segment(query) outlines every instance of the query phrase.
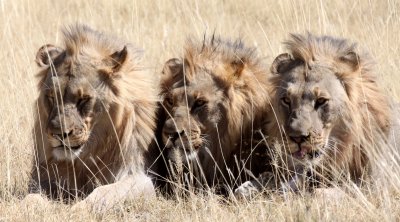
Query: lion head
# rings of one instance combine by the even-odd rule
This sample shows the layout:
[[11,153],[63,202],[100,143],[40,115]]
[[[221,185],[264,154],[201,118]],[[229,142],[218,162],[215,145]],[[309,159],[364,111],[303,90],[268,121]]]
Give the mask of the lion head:
[[285,151],[292,160],[301,163],[317,162],[329,159],[339,165],[349,167],[353,173],[359,175],[366,163],[365,154],[365,149],[371,146],[365,143],[371,142],[380,135],[386,135],[390,119],[388,114],[389,104],[387,99],[378,85],[373,68],[373,62],[368,54],[359,52],[355,44],[351,44],[346,40],[327,36],[319,37],[309,35],[292,35],[286,44],[290,52],[279,55],[272,64],[271,71],[273,73],[272,82],[274,89],[275,106],[277,110],[277,122],[281,127],[274,126],[268,130],[270,133],[275,132],[277,137],[284,135],[282,139]]
[[108,184],[134,172],[143,170],[143,155],[152,139],[155,126],[155,112],[158,94],[154,77],[148,74],[139,64],[142,52],[129,44],[103,34],[83,25],[76,25],[63,29],[65,47],[58,47],[48,44],[41,47],[37,53],[36,61],[41,69],[39,73],[39,96],[37,100],[38,113],[35,126],[37,163],[33,175],[34,180],[42,188],[49,189],[50,184],[59,184],[67,190],[78,190],[82,192],[91,191],[96,184]]
[[[164,66],[161,84],[161,93],[163,97],[163,106],[166,112],[166,118],[162,131],[162,139],[170,153],[169,158],[174,161],[180,161],[184,163],[197,158],[203,171],[209,182],[216,171],[225,172],[233,153],[240,147],[240,142],[242,138],[261,126],[262,121],[269,108],[264,105],[269,102],[268,82],[268,73],[256,55],[253,49],[244,47],[241,41],[230,42],[213,37],[200,43],[190,41],[186,44],[184,57],[180,59],[170,59]],[[181,155],[175,155],[177,150]]]

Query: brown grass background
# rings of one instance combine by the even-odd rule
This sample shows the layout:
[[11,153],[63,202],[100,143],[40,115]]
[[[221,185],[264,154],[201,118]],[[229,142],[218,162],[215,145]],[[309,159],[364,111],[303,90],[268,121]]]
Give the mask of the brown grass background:
[[291,32],[300,33],[310,32],[345,37],[357,42],[371,52],[378,62],[377,69],[380,80],[392,97],[396,98],[400,88],[399,77],[400,59],[400,0],[357,0],[353,1],[295,0],[248,0],[244,1],[170,0],[149,1],[139,0],[68,0],[0,0],[0,196],[0,221],[38,221],[81,220],[166,221],[357,221],[400,221],[400,166],[392,160],[399,156],[395,148],[381,147],[384,152],[376,154],[377,178],[366,188],[361,190],[350,184],[344,184],[337,192],[313,196],[309,195],[261,197],[251,201],[227,202],[216,196],[194,196],[184,200],[167,200],[161,197],[151,201],[142,201],[126,204],[118,210],[102,214],[96,214],[85,211],[71,211],[70,206],[54,202],[39,204],[20,200],[26,193],[28,175],[31,163],[33,142],[30,133],[33,123],[34,101],[37,95],[35,74],[37,70],[34,60],[37,49],[45,43],[61,44],[60,28],[64,25],[80,22],[128,40],[145,49],[145,65],[157,76],[165,60],[182,55],[182,46],[188,36],[201,37],[205,33],[215,33],[228,38],[242,37],[247,45],[257,47],[259,54],[269,63],[284,50],[281,43]]

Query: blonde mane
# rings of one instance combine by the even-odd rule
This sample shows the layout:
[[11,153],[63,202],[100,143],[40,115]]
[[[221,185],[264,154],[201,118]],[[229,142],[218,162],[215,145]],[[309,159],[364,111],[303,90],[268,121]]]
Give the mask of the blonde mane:
[[[80,193],[88,194],[98,185],[109,184],[136,173],[144,173],[144,154],[154,137],[156,103],[158,99],[158,91],[155,77],[149,74],[149,72],[139,65],[142,51],[123,41],[96,31],[84,25],[74,25],[63,28],[62,32],[64,36],[64,47],[58,49],[63,52],[52,61],[50,65],[42,69],[38,74],[40,78],[39,85],[40,94],[37,101],[38,111],[34,132],[36,140],[35,145],[36,158],[32,176],[35,189],[43,183],[50,186],[54,182],[65,189],[76,190]],[[52,154],[52,149],[46,139],[46,128],[49,112],[46,108],[45,103],[46,77],[50,72],[52,76],[71,75],[63,72],[81,64],[89,64],[97,70],[102,82],[97,86],[92,85],[95,91],[105,99],[101,101],[107,113],[106,117],[94,116],[95,124],[89,139],[81,156],[73,162],[65,161],[57,161]],[[111,76],[108,59],[112,53],[127,50],[127,57],[119,70]],[[57,73],[56,66],[68,67]],[[41,189],[51,189],[48,187],[41,187]]]
[[247,130],[255,130],[261,127],[256,125],[265,118],[265,114],[270,111],[270,89],[268,81],[269,72],[255,52],[255,48],[246,48],[241,39],[234,41],[225,41],[217,37],[213,36],[209,39],[204,39],[201,44],[195,42],[197,41],[188,40],[185,49],[184,60],[189,67],[194,69],[186,74],[186,78],[191,79],[190,75],[196,75],[195,69],[199,67],[210,70],[210,74],[224,87],[231,86],[234,91],[228,95],[230,101],[224,106],[228,107],[228,131],[229,138],[225,137],[224,140],[236,140],[235,138],[240,137],[240,134]]
[[[241,40],[231,41],[221,39],[212,35],[210,38],[205,38],[201,41],[192,40],[188,40],[185,46],[183,59],[175,59],[176,67],[171,69],[174,74],[170,75],[163,75],[161,83],[161,95],[167,95],[169,91],[173,89],[177,82],[184,81],[191,88],[190,84],[196,77],[196,75],[209,75],[213,81],[212,86],[223,91],[224,100],[220,102],[223,108],[223,117],[226,121],[218,123],[218,134],[206,136],[211,142],[209,149],[212,157],[203,158],[202,167],[206,176],[213,177],[216,164],[225,174],[228,168],[234,169],[238,167],[235,164],[233,155],[240,153],[240,149],[244,148],[242,142],[245,140],[250,141],[254,131],[260,129],[271,109],[270,104],[270,89],[268,80],[269,72],[262,62],[253,48],[245,47]],[[232,175],[224,174],[226,179]]]
[[[390,109],[388,99],[382,89],[378,82],[376,72],[374,68],[376,64],[369,53],[358,48],[356,44],[343,39],[333,38],[329,36],[316,37],[310,34],[305,36],[292,34],[290,40],[284,42],[293,58],[302,61],[307,66],[317,60],[325,60],[331,66],[339,70],[336,74],[344,86],[348,96],[346,116],[348,115],[349,126],[351,126],[351,132],[357,135],[364,135],[367,142],[373,142],[371,138],[374,138],[376,133],[387,133],[390,125],[390,112],[386,112]],[[354,55],[358,63],[353,71],[343,67],[343,63],[347,63],[346,59],[353,59]],[[366,123],[373,124],[366,127]]]
[[[368,53],[362,50],[355,44],[343,39],[326,36],[318,37],[310,34],[304,35],[292,34],[289,39],[285,44],[289,52],[287,57],[290,62],[281,61],[281,70],[277,70],[277,65],[273,64],[271,68],[272,72],[277,72],[271,79],[275,95],[281,82],[285,80],[282,73],[288,72],[298,66],[304,67],[305,75],[307,77],[307,71],[316,67],[324,67],[332,70],[339,81],[345,90],[346,96],[339,99],[344,101],[345,105],[340,107],[340,116],[343,126],[335,126],[330,134],[335,136],[336,141],[339,145],[339,150],[336,151],[335,162],[348,165],[351,172],[361,173],[368,163],[368,156],[379,143],[386,141],[390,126],[391,119],[390,104],[388,99],[378,82],[376,73],[374,69],[375,62]],[[277,125],[273,124],[269,129],[269,133],[273,134],[278,138],[282,137],[282,133]],[[275,106],[279,106],[279,98],[274,100]],[[321,78],[324,78],[324,73],[321,73]]]

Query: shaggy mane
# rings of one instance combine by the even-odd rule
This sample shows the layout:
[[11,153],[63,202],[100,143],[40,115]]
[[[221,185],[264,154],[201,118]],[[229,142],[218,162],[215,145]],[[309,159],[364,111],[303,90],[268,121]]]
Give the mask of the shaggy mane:
[[[345,65],[340,60],[353,52],[357,55],[358,67],[355,71],[337,73],[338,78],[342,81],[349,98],[348,105],[349,112],[347,113],[352,116],[351,119],[362,121],[356,124],[359,129],[364,128],[364,124],[371,121],[371,117],[369,113],[372,113],[372,119],[377,123],[380,128],[379,132],[386,132],[390,122],[389,113],[385,111],[390,109],[388,99],[381,88],[377,81],[377,76],[374,67],[376,64],[368,52],[359,49],[356,43],[350,43],[347,39],[336,38],[328,36],[317,37],[308,33],[306,36],[295,34],[291,34],[289,40],[285,42],[287,47],[294,59],[302,60],[307,66],[321,60],[329,61],[331,66],[337,68]],[[366,136],[371,138],[371,130],[363,129]],[[360,112],[363,107],[365,110]],[[361,132],[357,130],[354,132]]]
[[[213,86],[224,91],[226,98],[221,104],[224,108],[227,121],[219,123],[220,132],[225,132],[218,135],[209,135],[212,137],[219,137],[214,141],[220,141],[220,143],[212,144],[210,150],[214,158],[211,162],[215,162],[221,169],[225,169],[227,158],[233,158],[233,153],[238,153],[238,149],[241,149],[241,143],[244,137],[252,137],[253,132],[261,128],[266,116],[271,109],[270,104],[270,86],[268,81],[269,71],[257,54],[254,48],[246,47],[240,39],[235,41],[225,40],[213,35],[209,38],[204,37],[203,41],[188,40],[185,46],[184,55],[180,62],[176,62],[179,66],[180,71],[176,71],[175,74],[166,77],[161,81],[162,89],[162,93],[167,93],[179,81],[185,80],[188,84],[194,76],[200,73],[206,73],[211,76],[214,81]],[[203,166],[205,175],[213,175],[215,170],[212,165],[206,164]],[[234,167],[234,162],[231,163],[230,167]]]
[[[225,106],[229,107],[228,114],[228,122],[230,141],[236,136],[240,136],[239,130],[242,130],[243,123],[248,124],[253,116],[257,116],[256,119],[260,119],[270,107],[265,104],[270,104],[269,91],[269,84],[267,80],[269,75],[268,69],[264,65],[255,51],[255,48],[246,47],[240,39],[233,41],[225,40],[213,35],[209,38],[204,37],[202,41],[194,41],[189,39],[185,47],[184,61],[191,71],[184,73],[190,82],[190,75],[196,75],[196,69],[199,68],[209,70],[211,75],[223,86],[232,86],[235,92],[229,96],[230,103]],[[235,71],[231,72],[230,68],[235,69],[243,65],[243,70],[239,68],[243,73],[237,74]],[[215,71],[220,69],[221,65],[225,65],[228,69],[218,72]]]
[[325,36],[317,37],[313,35],[309,34],[305,35],[291,34],[289,39],[283,43],[287,46],[287,48],[295,59],[299,59],[305,63],[311,63],[317,59],[326,58],[334,59],[338,57],[345,56],[350,53],[356,51],[357,47],[356,43],[349,43],[346,39],[334,38],[330,36]]
[[193,39],[188,39],[185,48],[185,59],[192,63],[205,63],[216,60],[226,62],[234,62],[240,60],[244,63],[250,63],[249,66],[260,66],[260,60],[257,56],[255,52],[255,48],[246,47],[240,38],[234,41],[224,40],[217,36],[214,35],[209,38],[204,37],[202,42],[191,40]]
[[108,35],[102,32],[96,31],[85,25],[79,24],[65,26],[62,30],[64,40],[65,48],[70,56],[77,55],[83,51],[88,51],[92,49],[96,50],[106,56],[110,55],[116,51],[120,50],[124,47],[126,43],[116,37]]
[[[312,68],[318,66],[325,66],[333,70],[346,91],[347,97],[339,99],[344,100],[346,105],[340,110],[342,120],[346,125],[348,134],[344,135],[339,135],[339,140],[343,137],[343,141],[339,141],[341,147],[340,152],[347,163],[353,166],[352,171],[361,171],[360,165],[354,164],[361,159],[360,155],[365,155],[371,152],[371,148],[375,147],[380,142],[384,141],[389,131],[391,119],[390,104],[387,97],[377,81],[377,74],[374,69],[375,62],[367,52],[359,49],[356,44],[344,39],[327,36],[318,37],[311,34],[304,35],[296,34],[291,34],[289,40],[284,42],[292,58],[291,62],[292,66],[288,65],[288,71],[296,66],[304,66],[306,74],[308,68]],[[283,77],[284,73],[278,73],[272,77],[271,81],[274,87],[274,92],[278,88]],[[334,135],[338,133],[334,129],[332,133]],[[279,105],[278,98],[274,104]],[[279,131],[279,127],[275,125],[275,129]],[[271,129],[277,135],[281,134]]]
[[[38,108],[38,114],[35,121],[35,132],[36,139],[35,149],[38,167],[33,169],[32,177],[37,181],[65,181],[65,187],[73,187],[77,184],[79,192],[90,193],[92,190],[83,190],[87,183],[92,180],[104,184],[111,183],[129,175],[144,171],[145,153],[154,137],[158,91],[156,77],[152,75],[146,70],[139,66],[141,51],[128,43],[93,30],[85,25],[78,24],[66,27],[62,30],[64,37],[64,48],[59,48],[62,52],[61,58],[55,58],[60,62],[40,70],[38,74],[41,79],[39,83],[40,94],[37,100]],[[108,115],[94,116],[95,122],[89,142],[85,146],[85,152],[89,154],[81,157],[72,164],[67,161],[56,161],[51,153],[52,149],[46,139],[46,127],[49,113],[45,105],[44,80],[47,75],[53,75],[54,70],[59,66],[69,67],[71,63],[76,64],[86,63],[98,68],[98,75],[110,75],[100,79],[105,82],[96,88],[96,92],[103,96],[105,101],[98,101],[105,104],[105,108]],[[117,72],[104,74],[102,70],[107,64],[102,63],[105,59],[109,59],[111,54],[127,49],[127,57]],[[113,127],[103,124],[110,124],[108,119],[112,120]],[[57,75],[64,75],[67,73],[57,73]],[[59,70],[67,72],[67,68]],[[76,182],[72,176],[76,174]],[[91,141],[96,142],[92,146]]]

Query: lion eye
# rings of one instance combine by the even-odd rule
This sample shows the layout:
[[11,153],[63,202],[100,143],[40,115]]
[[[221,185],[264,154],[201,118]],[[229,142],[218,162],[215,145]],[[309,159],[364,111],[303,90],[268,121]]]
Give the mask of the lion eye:
[[281,98],[281,100],[282,104],[286,106],[290,106],[291,100],[290,102],[290,98],[286,97],[285,97]]
[[53,105],[54,103],[54,97],[50,96],[47,96],[47,98],[50,104]]
[[90,101],[90,97],[83,97],[79,99],[77,103],[78,107],[82,108]]
[[321,97],[319,98],[315,101],[315,107],[316,109],[324,105],[328,102],[328,99],[326,98]]
[[192,107],[192,110],[195,110],[201,108],[206,104],[207,104],[207,101],[206,101],[202,99],[199,99],[195,101]]
[[171,106],[173,106],[174,102],[172,98],[170,97],[166,97],[165,100],[166,105]]

